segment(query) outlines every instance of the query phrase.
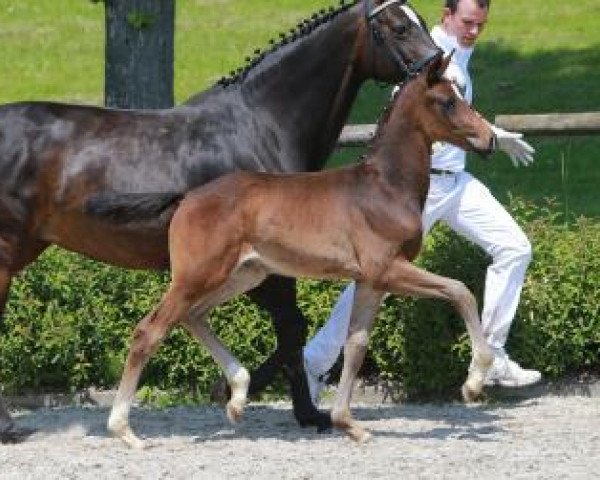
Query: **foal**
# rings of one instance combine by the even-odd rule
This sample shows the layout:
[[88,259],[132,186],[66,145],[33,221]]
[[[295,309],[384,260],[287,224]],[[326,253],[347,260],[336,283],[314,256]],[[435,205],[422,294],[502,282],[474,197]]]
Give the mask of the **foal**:
[[[245,404],[249,374],[210,330],[207,322],[188,322],[189,317],[206,316],[214,306],[259,284],[268,274],[275,273],[291,277],[352,278],[358,283],[344,355],[343,373],[331,414],[333,424],[360,442],[370,435],[352,419],[349,408],[352,385],[363,360],[376,311],[385,292],[443,299],[452,303],[464,319],[472,344],[473,363],[462,389],[465,400],[473,400],[481,392],[484,375],[491,361],[491,352],[483,338],[475,298],[461,282],[429,273],[410,263],[420,251],[422,239],[421,215],[428,189],[431,146],[433,141],[448,141],[470,151],[488,152],[493,144],[493,137],[486,121],[459,98],[450,82],[441,78],[450,60],[437,57],[426,70],[405,86],[381,120],[377,135],[366,159],[357,165],[318,173],[290,174],[232,173],[195,190],[182,199],[173,216],[169,231],[172,280],[169,289],[156,309],[142,320],[136,328],[122,379],[109,421],[109,429],[131,446],[144,446],[128,426],[128,412],[142,369],[171,327],[181,323],[202,340],[226,374],[232,394],[226,409],[231,422],[240,419]],[[161,208],[173,207],[180,198],[172,194]]]

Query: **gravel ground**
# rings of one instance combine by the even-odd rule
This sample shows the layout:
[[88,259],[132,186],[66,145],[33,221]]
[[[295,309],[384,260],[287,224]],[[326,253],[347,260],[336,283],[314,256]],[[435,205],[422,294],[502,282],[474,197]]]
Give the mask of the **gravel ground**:
[[19,424],[39,429],[26,442],[15,445],[0,445],[0,479],[187,479],[371,479],[384,478],[425,479],[600,479],[600,399],[596,397],[544,395],[540,397],[467,406],[460,404],[431,405],[358,403],[353,412],[375,434],[368,444],[357,445],[338,431],[318,435],[314,430],[299,428],[294,421],[288,403],[250,404],[243,422],[234,428],[228,424],[222,408],[216,406],[171,408],[162,410],[135,408],[131,418],[132,427],[149,442],[151,448],[135,452],[107,435],[105,424],[108,414],[107,407],[80,407],[44,408],[18,413]]

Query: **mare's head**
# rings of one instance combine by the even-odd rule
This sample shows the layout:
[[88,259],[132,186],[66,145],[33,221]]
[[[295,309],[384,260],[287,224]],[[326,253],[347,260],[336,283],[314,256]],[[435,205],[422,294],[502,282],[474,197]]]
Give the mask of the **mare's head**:
[[421,71],[440,51],[433,41],[424,21],[406,0],[362,0],[362,5],[366,27],[363,38],[359,45],[360,52],[357,56],[361,63],[361,67],[366,77],[373,78],[390,83],[397,83]]
[[485,155],[493,151],[495,144],[495,138],[488,122],[462,98],[456,86],[443,76],[451,59],[451,55],[444,57],[440,55],[428,65],[424,71],[406,85],[400,92],[397,101],[402,102],[403,106],[400,113],[409,117],[409,121],[424,134],[429,144],[439,141],[451,143],[465,150],[472,151]]

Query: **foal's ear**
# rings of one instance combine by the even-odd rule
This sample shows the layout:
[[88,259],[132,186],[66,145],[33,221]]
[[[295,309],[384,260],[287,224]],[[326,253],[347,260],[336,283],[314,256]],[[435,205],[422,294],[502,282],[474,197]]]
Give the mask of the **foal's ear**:
[[432,60],[428,66],[427,75],[427,80],[428,88],[439,82],[442,78],[449,64],[454,53],[454,49],[448,55],[444,57],[441,53]]

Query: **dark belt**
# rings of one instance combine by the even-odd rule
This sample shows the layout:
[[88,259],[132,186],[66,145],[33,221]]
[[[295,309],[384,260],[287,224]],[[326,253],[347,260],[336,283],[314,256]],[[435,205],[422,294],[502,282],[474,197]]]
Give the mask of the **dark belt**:
[[431,174],[438,175],[442,175],[446,176],[450,175],[454,175],[457,173],[452,171],[441,169],[431,168],[430,171]]

